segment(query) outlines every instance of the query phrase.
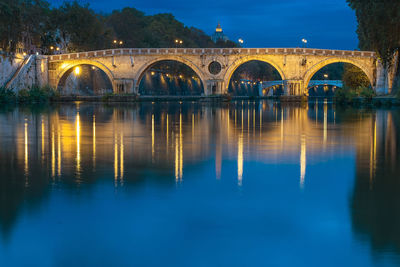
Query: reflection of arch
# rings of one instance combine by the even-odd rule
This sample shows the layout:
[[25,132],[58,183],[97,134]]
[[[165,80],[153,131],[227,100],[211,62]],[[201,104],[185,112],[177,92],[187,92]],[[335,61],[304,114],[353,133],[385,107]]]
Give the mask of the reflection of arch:
[[[85,65],[95,66],[105,73],[109,80],[112,86],[114,87],[114,76],[113,74],[107,67],[100,63],[96,61],[86,60],[78,60],[80,61],[75,61],[71,63],[66,63],[62,64],[61,68],[62,68],[61,72],[58,74],[55,85],[57,89],[59,88],[60,84],[64,84],[69,75],[70,74],[71,74],[74,68],[78,66]],[[113,87],[113,91],[115,91],[114,89]]]
[[182,57],[176,56],[166,56],[164,57],[155,59],[150,61],[146,63],[140,68],[135,77],[136,87],[137,92],[142,79],[144,75],[151,67],[157,63],[165,61],[173,61],[181,63],[185,65],[191,69],[200,79],[202,83],[203,92],[204,90],[205,92],[206,80],[206,79],[201,70],[194,63],[189,60]]
[[270,65],[276,69],[281,77],[282,80],[286,80],[285,74],[284,73],[280,67],[274,61],[259,55],[255,55],[253,56],[246,56],[238,59],[234,62],[229,67],[225,73],[224,80],[226,93],[228,90],[230,81],[232,76],[236,70],[236,69],[242,65],[251,61],[259,61],[264,62]]
[[308,85],[313,76],[321,69],[328,65],[338,63],[346,63],[351,64],[357,67],[363,71],[365,73],[369,80],[372,87],[374,86],[374,82],[373,73],[369,72],[371,71],[365,67],[357,62],[349,59],[341,58],[331,58],[319,62],[313,66],[309,69],[307,71],[304,77],[304,88],[308,88]]

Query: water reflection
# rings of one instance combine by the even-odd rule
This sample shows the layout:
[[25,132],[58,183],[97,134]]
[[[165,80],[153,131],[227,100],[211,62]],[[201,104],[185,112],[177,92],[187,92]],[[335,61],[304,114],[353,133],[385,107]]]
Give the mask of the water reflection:
[[[139,187],[149,181],[167,188],[183,188],[185,184],[199,179],[208,189],[211,181],[232,186],[245,193],[255,181],[284,180],[284,189],[310,194],[316,191],[317,176],[329,175],[320,169],[316,170],[315,165],[328,164],[339,156],[354,157],[356,171],[354,188],[349,189],[351,195],[349,212],[355,239],[362,243],[367,238],[375,253],[388,253],[400,254],[400,231],[397,226],[400,222],[400,179],[399,142],[400,112],[396,110],[359,110],[335,108],[328,102],[317,102],[302,106],[282,106],[278,103],[240,101],[222,104],[192,103],[172,103],[116,105],[80,104],[63,105],[40,111],[22,108],[0,111],[0,172],[0,223],[2,236],[11,238],[13,227],[26,210],[34,210],[44,204],[55,188],[69,188],[73,190],[105,182],[116,188]],[[271,176],[271,168],[277,168],[282,172],[290,171],[293,166],[293,172],[285,176]],[[197,172],[202,178],[196,177]]]

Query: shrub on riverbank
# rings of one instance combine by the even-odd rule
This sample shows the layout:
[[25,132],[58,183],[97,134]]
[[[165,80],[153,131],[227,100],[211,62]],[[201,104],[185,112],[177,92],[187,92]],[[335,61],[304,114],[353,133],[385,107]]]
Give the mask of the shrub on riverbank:
[[0,87],[0,103],[6,103],[15,102],[16,98],[16,96],[14,92],[10,89],[8,89],[4,87]]
[[368,87],[349,88],[343,87],[345,88],[338,88],[335,92],[335,98],[337,102],[342,103],[351,103],[353,102],[355,98],[363,98],[366,100],[371,101],[373,97],[377,96],[376,95],[372,88]]
[[33,88],[27,89],[23,89],[18,92],[17,97],[18,102],[23,103],[38,103],[52,101],[56,100],[59,97],[59,93],[55,90],[49,86],[44,86],[42,87],[35,85],[31,87]]

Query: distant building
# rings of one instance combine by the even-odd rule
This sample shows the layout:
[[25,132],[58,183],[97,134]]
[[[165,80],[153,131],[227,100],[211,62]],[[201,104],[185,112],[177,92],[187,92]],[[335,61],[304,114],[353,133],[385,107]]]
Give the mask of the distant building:
[[211,37],[212,41],[215,43],[216,43],[221,40],[225,42],[229,40],[229,38],[224,34],[221,26],[219,22],[218,24],[214,34]]

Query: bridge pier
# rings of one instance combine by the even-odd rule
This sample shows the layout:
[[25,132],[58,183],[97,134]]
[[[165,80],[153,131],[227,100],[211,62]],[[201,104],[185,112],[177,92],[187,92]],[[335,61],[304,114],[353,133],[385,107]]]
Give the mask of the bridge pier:
[[225,93],[226,93],[224,89],[224,80],[216,79],[209,79],[204,86],[204,94],[205,96],[216,95],[221,95]]
[[113,84],[113,92],[117,94],[134,94],[135,92],[135,81],[132,79],[127,79],[122,78],[118,79],[114,79]]
[[299,96],[304,95],[304,81],[302,80],[285,80],[283,84],[284,88],[284,95],[287,96]]

